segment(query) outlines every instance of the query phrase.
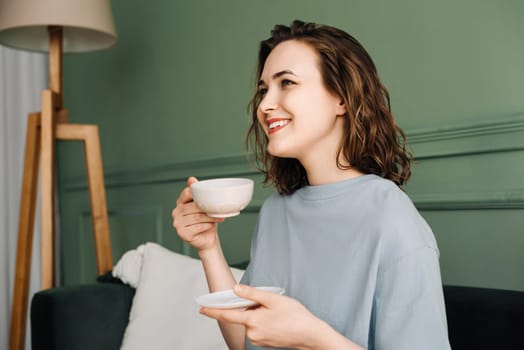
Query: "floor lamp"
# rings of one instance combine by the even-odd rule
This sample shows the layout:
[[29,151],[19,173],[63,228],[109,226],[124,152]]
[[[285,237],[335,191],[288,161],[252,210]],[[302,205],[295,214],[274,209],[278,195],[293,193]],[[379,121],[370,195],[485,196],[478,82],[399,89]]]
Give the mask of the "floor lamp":
[[42,290],[55,286],[55,243],[55,140],[83,141],[85,149],[86,164],[92,215],[97,265],[97,273],[105,273],[112,268],[111,246],[110,242],[106,200],[98,129],[96,125],[81,125],[68,123],[67,110],[63,108],[62,64],[63,52],[83,52],[110,47],[115,43],[116,37],[109,0],[0,0],[0,43],[6,46],[25,50],[49,52],[49,89],[42,91],[41,111],[29,114],[28,119],[18,234],[16,266],[10,329],[10,350],[20,350],[24,347],[32,246],[39,168],[41,173],[41,224]]

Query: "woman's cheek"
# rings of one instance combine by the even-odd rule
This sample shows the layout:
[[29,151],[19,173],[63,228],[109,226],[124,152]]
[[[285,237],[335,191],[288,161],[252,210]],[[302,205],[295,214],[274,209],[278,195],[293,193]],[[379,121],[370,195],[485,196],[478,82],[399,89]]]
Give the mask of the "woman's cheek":
[[266,135],[267,137],[268,133],[268,127],[266,123],[265,122],[264,117],[261,117],[259,113],[258,115],[257,118],[260,126]]

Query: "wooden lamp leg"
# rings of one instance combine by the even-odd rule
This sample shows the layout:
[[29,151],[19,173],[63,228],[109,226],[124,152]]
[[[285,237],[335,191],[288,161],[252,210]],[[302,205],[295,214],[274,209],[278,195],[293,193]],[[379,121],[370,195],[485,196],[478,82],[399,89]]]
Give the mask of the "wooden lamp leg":
[[56,127],[57,132],[56,137],[61,140],[78,141],[83,141],[85,149],[86,165],[89,189],[92,217],[97,267],[98,274],[103,274],[111,270],[113,266],[107,209],[105,188],[103,174],[103,169],[98,127],[94,125],[64,124],[60,123]]
[[28,118],[24,163],[22,190],[19,217],[17,250],[13,297],[10,328],[10,350],[23,350],[25,343],[25,330],[27,310],[30,273],[35,213],[38,184],[38,172],[40,152],[40,113],[31,113]]
[[42,199],[41,210],[42,223],[41,232],[41,255],[42,289],[48,289],[55,286],[55,181],[55,124],[53,94],[49,89],[42,92],[41,151],[41,170],[42,175],[41,192]]
[[88,128],[85,141],[85,148],[86,164],[88,176],[90,197],[93,225],[98,274],[102,274],[111,270],[113,266],[109,227],[103,171],[102,157],[101,152],[98,127],[96,125],[84,126]]

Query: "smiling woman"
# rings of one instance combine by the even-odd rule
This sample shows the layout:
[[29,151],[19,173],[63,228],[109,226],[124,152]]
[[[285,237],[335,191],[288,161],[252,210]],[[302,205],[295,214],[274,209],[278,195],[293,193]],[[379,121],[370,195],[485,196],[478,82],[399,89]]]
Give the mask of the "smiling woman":
[[[335,28],[325,26],[313,35],[307,33],[307,25],[290,35],[285,26],[276,26],[270,38],[262,42],[259,54],[258,81],[257,91],[251,102],[252,122],[247,136],[266,176],[265,181],[274,184],[280,192],[289,194],[308,183],[315,184],[316,177],[312,169],[305,169],[306,165],[327,159],[327,163],[321,166],[335,167],[348,177],[353,169],[361,173],[372,173],[391,180],[402,186],[411,175],[410,164],[411,156],[406,148],[405,135],[396,125],[390,111],[389,94],[381,82],[372,59],[357,40]],[[279,138],[269,137],[284,126],[281,122],[295,125],[301,135],[299,139],[291,138],[296,142],[295,155],[292,150],[278,150]],[[294,109],[301,116],[298,120],[293,117]],[[294,158],[300,162],[291,162],[286,158]],[[329,113],[333,118],[325,117]]]
[[[210,291],[215,292],[232,288],[239,297],[252,301],[259,306],[245,310],[226,310],[202,307],[201,313],[218,320],[224,337],[230,349],[256,349],[260,347],[311,349],[449,349],[437,244],[430,228],[400,187],[410,178],[411,157],[406,148],[404,134],[396,124],[390,111],[388,92],[380,81],[373,61],[357,40],[348,34],[333,27],[296,21],[290,26],[277,25],[271,33],[271,37],[260,44],[256,93],[251,102],[252,120],[247,139],[253,148],[266,180],[278,190],[263,203],[252,240],[250,263],[238,286],[230,271],[221,249],[217,226],[221,220],[210,217],[195,203],[190,188],[183,190],[173,211],[173,223],[180,237],[196,248],[202,261]],[[285,296],[257,289],[256,286],[279,286],[287,292]],[[198,180],[189,178],[188,186]]]
[[318,67],[317,55],[314,49],[307,44],[297,41],[286,41],[276,47],[272,52],[265,63],[258,89],[261,100],[256,111],[257,123],[268,136],[267,152],[275,157],[284,158],[295,158],[305,167],[309,168],[308,178],[311,182],[315,177],[313,170],[319,166],[314,162],[326,162],[325,166],[336,166],[336,162],[332,162],[341,139],[344,121],[342,117],[346,112],[345,104],[341,98],[327,90],[324,86],[321,72],[317,69],[311,69]]

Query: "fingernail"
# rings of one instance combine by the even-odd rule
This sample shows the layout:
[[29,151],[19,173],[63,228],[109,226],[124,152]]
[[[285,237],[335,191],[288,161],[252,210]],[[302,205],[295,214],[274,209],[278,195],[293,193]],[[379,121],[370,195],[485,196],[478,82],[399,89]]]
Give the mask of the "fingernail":
[[244,287],[242,285],[238,284],[234,286],[234,290],[235,292],[242,293],[244,291]]

